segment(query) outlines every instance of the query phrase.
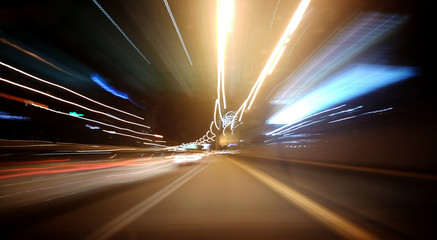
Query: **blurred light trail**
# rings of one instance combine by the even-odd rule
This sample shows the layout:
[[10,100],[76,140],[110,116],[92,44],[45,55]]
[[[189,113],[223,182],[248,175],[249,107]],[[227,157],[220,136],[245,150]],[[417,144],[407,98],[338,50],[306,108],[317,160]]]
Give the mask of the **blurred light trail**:
[[70,159],[58,159],[56,160],[46,160],[32,161],[28,161],[12,162],[8,162],[6,163],[0,162],[0,165],[14,165],[31,164],[46,163],[63,162],[70,161]]
[[[278,128],[268,133],[265,134],[268,135],[279,135],[289,130],[285,128],[291,127],[290,128],[295,126],[297,123],[298,122],[293,122],[295,123],[290,123],[281,127]],[[339,106],[338,106],[315,113],[300,120],[300,122],[303,121],[304,122],[298,124],[297,126],[299,126],[308,122],[308,121],[304,121],[304,119],[305,120],[321,114],[324,113],[338,109],[343,107],[347,105],[343,104]]]
[[[217,130],[220,130],[219,124],[217,120],[221,121],[222,117],[220,104],[219,103],[219,99],[216,99],[215,103],[214,112],[214,119],[213,121]],[[217,114],[218,112],[218,116],[217,118]]]
[[97,126],[94,126],[86,124],[85,126],[88,128],[92,129],[93,130],[97,130],[101,128]]
[[363,107],[364,106],[360,106],[353,108],[349,109],[334,113],[327,115],[330,116],[334,116],[339,114],[348,113],[352,112]]
[[99,114],[104,115],[117,120],[134,125],[140,126],[142,127],[149,128],[151,127],[141,124],[140,124],[122,119],[107,113],[92,109],[76,103],[66,100],[41,91],[27,86],[22,85],[6,79],[0,78],[0,81],[2,81],[12,85],[35,92],[40,94],[51,98],[77,107],[93,112]]
[[339,73],[333,76],[320,86],[314,90],[276,114],[267,121],[270,124],[292,124],[300,121],[310,115],[339,103],[346,101],[371,92],[382,87],[407,79],[416,75],[416,69],[412,67],[402,66],[391,66],[363,64],[353,64]]
[[120,32],[125,38],[132,46],[142,57],[148,64],[152,64],[150,62],[142,53],[133,43],[127,36],[124,32],[110,16],[102,7],[96,0],[92,0],[111,22]]
[[191,66],[193,65],[187,50],[182,37],[180,32],[173,15],[169,5],[167,1],[168,0],[163,0],[167,9],[168,12],[172,21],[176,31],[179,37],[180,41],[182,45],[186,55]]
[[262,84],[264,80],[270,72],[274,69],[282,54],[286,47],[287,42],[288,43],[290,35],[293,33],[299,24],[311,0],[302,0],[282,36],[271,55],[249,94],[247,100],[249,103],[247,107],[248,111],[250,109]]
[[75,95],[85,99],[99,105],[119,112],[139,119],[144,120],[144,118],[138,116],[131,113],[126,112],[110,106],[104,104],[92,99],[85,96],[67,88],[57,84],[42,79],[23,71],[0,61],[0,65],[4,66],[15,71],[39,81],[53,86],[69,92]]
[[16,121],[26,121],[30,120],[30,117],[21,116],[13,115],[9,114],[11,113],[0,111],[0,119]]
[[213,137],[217,136],[216,135],[216,133],[215,135],[212,129],[212,127],[214,123],[214,121],[211,121],[210,127],[209,130],[210,133],[213,134]]
[[127,94],[119,91],[115,89],[115,88],[111,86],[105,81],[97,74],[96,73],[92,73],[91,75],[91,79],[102,88],[106,91],[110,93],[115,96],[119,97],[123,99],[127,99],[129,98]]
[[[133,138],[141,140],[149,141],[153,141],[153,140],[145,138],[143,138],[131,135],[120,133],[113,131],[103,130],[104,132],[117,135]],[[148,143],[144,142],[144,144],[149,145],[163,147],[167,147],[167,146],[159,144],[152,143]]]
[[109,151],[95,152],[57,152],[43,153],[39,153],[33,154],[31,155],[42,156],[49,156],[66,155],[86,155],[93,154],[98,155],[111,154],[112,152],[108,150]]
[[389,108],[378,110],[372,111],[360,114],[352,116],[339,119],[331,121],[328,123],[333,123],[347,120],[358,117],[367,115],[372,114],[384,112],[394,109],[391,107]]
[[[42,107],[37,105],[34,106],[39,107],[45,110],[50,111],[55,113],[64,115],[68,116],[73,117],[87,121],[92,122],[103,125],[121,130],[128,131],[136,134],[143,135],[149,135],[153,136],[155,134],[150,134],[132,130],[132,129],[125,128],[110,124],[92,119],[78,116],[74,116],[64,112],[51,109]],[[0,79],[1,81],[1,77]]]
[[274,11],[272,19],[270,24],[270,28],[272,28],[272,27],[276,14],[277,11],[281,0],[278,0],[276,6],[275,11]]
[[46,60],[39,56],[31,52],[26,50],[15,44],[14,44],[3,38],[0,38],[0,41],[25,53],[26,54],[31,56],[39,60],[40,61],[45,63],[52,67],[69,75],[73,76],[74,75],[60,68]]
[[231,32],[234,15],[234,6],[235,4],[233,0],[219,0],[218,5],[217,15],[218,29],[218,66],[217,97],[220,108],[221,106],[221,101],[223,101],[223,108],[225,109],[227,108],[226,104],[225,85],[225,62],[227,35]]
[[276,95],[271,102],[277,104],[288,105],[300,98],[308,91],[319,84],[336,71],[344,66],[365,51],[376,44],[382,39],[399,28],[406,18],[404,16],[376,13],[361,13],[351,21],[319,48],[312,53],[309,59],[305,61],[305,65],[299,66],[297,70],[284,79],[285,84]]
[[26,104],[38,106],[44,108],[49,108],[49,106],[47,105],[36,102],[26,99],[18,97],[3,93],[0,93],[0,97],[6,98],[7,99],[16,101],[21,102]]
[[137,165],[98,169],[90,171],[81,171],[58,174],[51,174],[39,175],[38,178],[28,179],[24,181],[20,178],[9,178],[5,183],[0,186],[2,190],[2,195],[0,195],[1,202],[0,203],[1,207],[8,207],[28,205],[40,202],[47,201],[91,190],[122,183],[132,182],[145,179],[170,170],[174,169],[174,164],[170,161],[165,159],[157,162],[140,166]]
[[[129,160],[118,162],[94,163],[67,164],[62,165],[45,167],[31,168],[24,168],[14,169],[0,170],[0,173],[7,172],[19,172],[12,174],[0,175],[0,179],[5,179],[19,177],[34,175],[49,174],[54,174],[74,172],[91,170],[95,170],[111,168],[125,166],[133,166],[137,167],[149,165],[154,164],[165,161],[169,162],[172,161],[167,159],[161,160],[148,161],[152,158],[144,158],[142,159],[137,159]],[[148,160],[145,162],[141,161]]]
[[74,112],[69,112],[70,115],[78,117],[83,117],[84,115],[85,114],[81,114]]

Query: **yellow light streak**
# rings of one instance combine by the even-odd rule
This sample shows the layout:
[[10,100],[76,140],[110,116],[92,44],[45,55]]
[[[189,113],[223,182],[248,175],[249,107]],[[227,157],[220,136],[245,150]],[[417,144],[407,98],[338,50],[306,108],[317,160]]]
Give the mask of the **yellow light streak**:
[[311,0],[302,0],[282,36],[271,55],[257,80],[252,89],[247,99],[249,102],[247,109],[250,109],[263,82],[268,74],[272,72],[275,66],[282,54],[283,50],[285,50],[286,44],[289,40],[289,36],[295,31],[303,16]]
[[219,0],[218,5],[217,19],[218,23],[218,67],[217,72],[218,70],[217,79],[217,96],[219,103],[223,100],[223,108],[226,109],[225,80],[225,57],[226,49],[227,43],[226,45],[227,36],[231,31],[234,18],[234,0]]

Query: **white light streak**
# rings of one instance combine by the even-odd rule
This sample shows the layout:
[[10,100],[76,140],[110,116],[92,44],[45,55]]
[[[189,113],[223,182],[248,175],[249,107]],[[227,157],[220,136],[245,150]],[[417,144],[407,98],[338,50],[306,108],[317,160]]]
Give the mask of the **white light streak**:
[[[115,131],[101,130],[104,132],[112,134],[117,135],[133,138],[141,140],[152,141],[152,140],[145,138],[143,138],[127,134],[119,133]],[[156,146],[163,147],[167,147],[167,146],[159,144],[151,143],[147,143],[143,142],[143,144]]]
[[[343,104],[339,106],[338,106],[318,112],[304,118],[298,120],[298,122],[305,121],[303,120],[308,119],[321,114],[324,113],[338,109],[343,107],[347,105]],[[277,135],[287,130],[283,130],[283,129],[287,128],[291,126],[293,127],[297,123],[295,120],[295,122],[285,125],[270,132],[265,135]],[[299,126],[303,124],[309,122],[307,121],[304,122],[297,125],[298,126]],[[281,131],[282,129],[283,131]]]
[[150,62],[142,53],[133,43],[120,27],[117,24],[110,16],[102,7],[96,0],[93,0],[93,1],[98,7],[106,16],[112,23],[120,32],[125,38],[132,46],[143,58],[148,64],[152,64]]
[[178,35],[181,43],[182,45],[189,62],[191,66],[193,65],[187,50],[182,37],[180,32],[173,15],[169,5],[167,1],[168,0],[163,0],[164,2],[171,19]]
[[120,127],[115,125],[109,124],[96,120],[84,117],[83,117],[72,115],[71,114],[56,110],[43,107],[44,106],[34,105],[32,106],[38,107],[45,110],[53,112],[59,114],[77,118],[87,121],[92,122],[99,124],[117,129],[126,131],[141,135],[151,135],[149,134],[136,131],[126,128]]
[[75,95],[85,99],[89,101],[105,107],[125,114],[139,119],[144,120],[144,118],[138,116],[121,110],[104,104],[85,96],[67,88],[57,84],[51,82],[40,78],[26,72],[14,67],[0,61],[0,65],[4,66],[15,71],[32,78],[38,81],[42,82],[69,92]]
[[272,27],[275,17],[277,11],[281,0],[278,0],[278,1],[276,5],[275,11],[274,11],[272,19],[270,24],[270,28],[272,28]]
[[149,126],[144,125],[129,121],[119,118],[110,114],[89,108],[73,102],[66,100],[38,90],[27,86],[22,85],[6,79],[0,78],[0,81],[2,81],[12,85],[26,89],[51,98],[60,101],[92,112],[110,117],[117,120],[134,125],[141,126],[141,127],[150,128]]
[[378,110],[372,111],[360,114],[348,117],[335,120],[329,122],[329,123],[333,123],[347,120],[362,116],[372,114],[379,113],[391,110],[394,108],[391,107],[389,108]]

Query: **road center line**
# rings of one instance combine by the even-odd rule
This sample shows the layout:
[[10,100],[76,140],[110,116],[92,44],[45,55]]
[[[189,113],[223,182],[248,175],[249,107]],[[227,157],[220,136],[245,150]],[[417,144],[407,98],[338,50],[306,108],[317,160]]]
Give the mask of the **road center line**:
[[296,190],[254,168],[228,157],[227,159],[251,175],[276,192],[294,205],[298,207],[334,231],[347,239],[361,239],[370,240],[379,238],[368,232],[360,227],[337,214],[300,193]]
[[93,232],[84,239],[89,240],[101,240],[108,239],[124,228],[135,220],[149,210],[176,190],[192,178],[211,164],[214,160],[210,160],[208,163],[205,161],[171,183],[154,194],[133,207],[123,213],[117,217],[108,222],[104,225]]

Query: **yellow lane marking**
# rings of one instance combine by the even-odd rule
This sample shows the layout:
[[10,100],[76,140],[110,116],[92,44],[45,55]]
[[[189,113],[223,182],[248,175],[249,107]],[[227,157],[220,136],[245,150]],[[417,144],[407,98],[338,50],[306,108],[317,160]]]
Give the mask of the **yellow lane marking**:
[[[272,157],[269,156],[268,158],[274,160],[281,161],[285,161],[295,163],[310,165],[326,167],[341,169],[357,171],[374,173],[379,174],[392,175],[404,177],[417,178],[429,180],[437,180],[437,176],[432,174],[418,173],[403,171],[397,170],[381,169],[366,167],[355,166],[339,164],[327,163],[312,161],[295,160]],[[261,156],[256,156],[248,154],[243,154],[243,156],[254,157],[258,158]]]
[[361,239],[370,240],[379,238],[375,236],[339,215],[307,197],[290,187],[282,183],[260,171],[254,168],[242,163],[229,158],[226,158],[242,169],[247,172],[290,202],[303,210],[316,219],[324,224],[328,227],[347,239]]

